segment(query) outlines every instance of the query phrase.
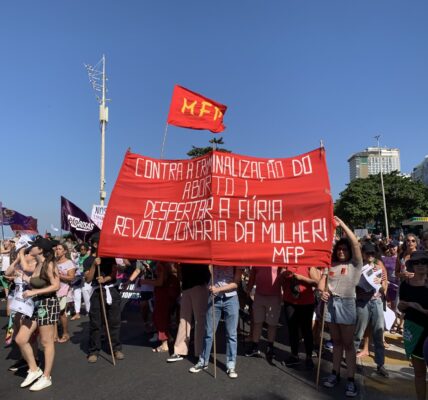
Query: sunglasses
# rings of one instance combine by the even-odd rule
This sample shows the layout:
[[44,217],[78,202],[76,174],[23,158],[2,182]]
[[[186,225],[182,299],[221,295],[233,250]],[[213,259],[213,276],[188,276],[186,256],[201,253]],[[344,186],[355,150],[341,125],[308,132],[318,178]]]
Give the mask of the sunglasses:
[[417,241],[414,239],[410,239],[406,240],[406,242],[414,243]]

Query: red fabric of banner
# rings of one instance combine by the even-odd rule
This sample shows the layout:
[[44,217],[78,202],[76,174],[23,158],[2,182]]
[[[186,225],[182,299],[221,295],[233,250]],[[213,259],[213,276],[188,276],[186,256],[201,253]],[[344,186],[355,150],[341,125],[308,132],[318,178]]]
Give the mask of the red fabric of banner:
[[225,130],[223,123],[223,117],[227,109],[226,106],[208,98],[177,85],[174,88],[169,114],[167,122],[172,125],[187,128],[201,130],[209,130],[214,133],[218,133]]
[[212,152],[202,157],[190,160],[158,160],[127,152],[107,208],[100,239],[99,254],[105,256],[238,266],[329,266],[334,231],[332,202],[324,149],[319,149],[292,158],[274,159],[264,159],[219,152]]

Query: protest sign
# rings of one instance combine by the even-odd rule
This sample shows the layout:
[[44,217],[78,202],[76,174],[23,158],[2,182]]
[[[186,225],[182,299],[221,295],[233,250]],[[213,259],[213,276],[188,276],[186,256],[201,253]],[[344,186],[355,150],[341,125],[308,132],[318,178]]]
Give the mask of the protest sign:
[[301,266],[329,266],[334,228],[331,196],[325,157],[325,152],[323,148],[292,158],[274,159],[264,159],[214,151],[204,156],[189,160],[158,160],[127,152],[111,197],[101,233],[99,252],[101,256],[148,259],[221,265],[248,266],[290,265]]
[[98,228],[102,229],[103,222],[107,207],[108,206],[97,205],[93,205],[92,211],[91,214],[91,220],[96,224]]

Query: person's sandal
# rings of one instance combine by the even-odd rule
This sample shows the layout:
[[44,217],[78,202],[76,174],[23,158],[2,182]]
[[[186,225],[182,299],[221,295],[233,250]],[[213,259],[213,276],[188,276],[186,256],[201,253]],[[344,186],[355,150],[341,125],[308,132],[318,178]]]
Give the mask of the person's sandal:
[[167,346],[166,348],[161,345],[161,346],[154,348],[151,350],[155,353],[160,353],[169,352],[169,348]]
[[64,336],[62,337],[57,339],[57,342],[60,343],[65,343],[69,341],[70,339],[70,337],[68,336]]

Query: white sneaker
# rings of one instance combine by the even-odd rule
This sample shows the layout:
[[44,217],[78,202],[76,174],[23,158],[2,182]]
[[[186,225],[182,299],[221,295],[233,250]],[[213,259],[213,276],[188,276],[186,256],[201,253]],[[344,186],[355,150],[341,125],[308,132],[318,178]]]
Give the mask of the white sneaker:
[[32,371],[28,370],[27,376],[20,386],[22,388],[24,388],[28,386],[34,382],[36,380],[41,377],[43,373],[41,369],[39,367],[36,371]]
[[235,370],[234,368],[231,368],[227,370],[227,375],[228,373],[229,378],[234,379],[235,379],[239,376],[238,375]]
[[41,378],[30,387],[30,391],[39,391],[48,387],[52,385],[52,381],[50,376],[48,379],[45,375],[42,375]]

